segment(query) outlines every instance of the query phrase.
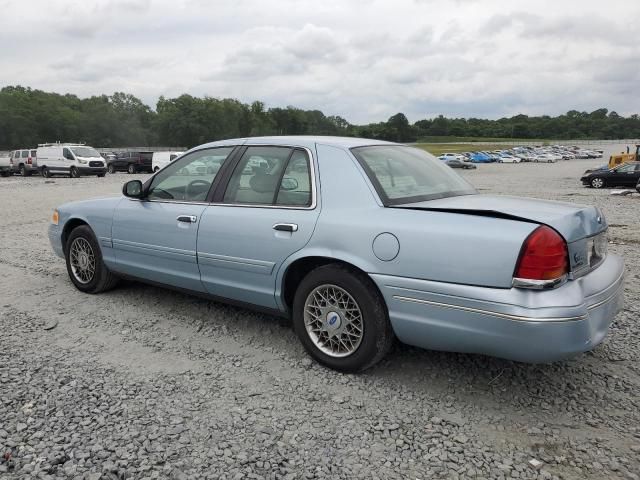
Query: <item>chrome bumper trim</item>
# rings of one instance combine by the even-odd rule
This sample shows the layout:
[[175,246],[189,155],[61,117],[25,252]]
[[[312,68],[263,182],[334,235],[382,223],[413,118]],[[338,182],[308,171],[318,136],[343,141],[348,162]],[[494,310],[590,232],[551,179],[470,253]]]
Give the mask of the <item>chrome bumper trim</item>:
[[[566,317],[535,317],[515,315],[463,306],[444,303],[431,301],[409,297],[394,295],[393,298],[401,301],[415,303],[423,304],[452,309],[473,313],[492,316],[514,321],[531,322],[567,322],[585,320],[588,316],[588,314]],[[595,308],[605,303],[613,298],[617,292],[603,301],[587,308]]]
[[512,286],[518,288],[524,288],[538,290],[543,290],[556,288],[566,283],[569,275],[565,274],[560,277],[555,279],[545,280],[540,280],[526,279],[514,277],[512,282]]

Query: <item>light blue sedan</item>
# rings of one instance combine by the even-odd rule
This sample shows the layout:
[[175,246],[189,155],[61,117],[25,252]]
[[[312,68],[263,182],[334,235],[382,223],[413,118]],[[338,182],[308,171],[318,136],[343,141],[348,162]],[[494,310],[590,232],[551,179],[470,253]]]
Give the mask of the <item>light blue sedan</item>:
[[616,313],[622,308],[623,259],[607,253],[607,222],[596,207],[512,197],[481,195],[446,165],[422,150],[397,144],[361,139],[325,137],[273,137],[229,140],[201,145],[182,155],[143,183],[137,179],[124,184],[122,197],[90,200],[65,204],[55,210],[48,234],[55,253],[65,259],[71,282],[84,293],[99,293],[115,286],[119,278],[131,278],[289,317],[305,349],[320,363],[341,371],[360,371],[375,364],[387,353],[394,339],[428,349],[485,354],[525,362],[550,362],[592,349],[603,340]]

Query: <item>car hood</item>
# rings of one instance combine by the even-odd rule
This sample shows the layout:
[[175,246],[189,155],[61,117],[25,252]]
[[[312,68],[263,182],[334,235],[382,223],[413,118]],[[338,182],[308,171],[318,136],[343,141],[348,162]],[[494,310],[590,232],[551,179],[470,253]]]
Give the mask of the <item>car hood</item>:
[[395,205],[394,208],[403,208],[430,211],[438,211],[474,215],[489,216],[548,225],[558,231],[565,239],[569,243],[594,235],[607,228],[606,219],[596,207],[567,203],[518,197],[477,194],[458,196],[416,203],[401,205]]
[[611,170],[607,167],[609,166],[599,166],[601,167],[597,167],[585,170],[584,174],[582,175],[588,175],[595,172],[602,173],[607,172],[607,173]]

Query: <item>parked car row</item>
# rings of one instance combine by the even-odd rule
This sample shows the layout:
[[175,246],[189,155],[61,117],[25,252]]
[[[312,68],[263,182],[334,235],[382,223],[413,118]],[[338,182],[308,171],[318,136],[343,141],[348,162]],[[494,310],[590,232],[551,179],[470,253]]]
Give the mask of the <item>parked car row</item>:
[[553,146],[542,146],[538,147],[520,146],[504,150],[484,151],[477,151],[456,153],[448,152],[442,154],[438,158],[448,164],[453,160],[470,163],[509,163],[534,162],[553,163],[557,161],[564,160],[594,158],[602,158],[603,151],[586,150],[576,146],[567,147],[555,145]]
[[13,150],[6,156],[0,158],[0,172],[4,177],[16,173],[26,177],[38,172],[47,178],[53,175],[66,175],[76,178],[82,175],[96,175],[100,177],[104,176],[106,172],[106,164],[98,152],[94,148],[81,144],[52,143],[48,144],[39,144],[37,148]]
[[17,173],[25,177],[36,173],[48,177],[55,175],[63,175],[76,178],[85,175],[95,175],[103,178],[107,172],[113,174],[120,171],[131,173],[150,173],[158,171],[180,156],[183,152],[99,152],[94,148],[83,144],[61,143],[44,143],[33,149],[22,149],[11,151],[7,156],[0,156],[0,175],[7,176]]
[[126,172],[130,174],[139,173],[153,173],[163,168],[175,159],[185,152],[167,151],[158,152],[144,151],[132,151],[130,152],[102,152],[101,154],[107,163],[107,171],[111,174],[119,172]]

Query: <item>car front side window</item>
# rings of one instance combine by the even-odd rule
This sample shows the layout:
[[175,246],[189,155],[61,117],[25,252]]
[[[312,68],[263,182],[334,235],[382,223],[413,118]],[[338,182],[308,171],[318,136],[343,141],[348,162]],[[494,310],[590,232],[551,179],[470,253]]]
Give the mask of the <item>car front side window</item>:
[[196,151],[171,163],[154,177],[149,187],[146,198],[150,200],[159,200],[201,202],[205,201],[208,193],[220,169],[235,147],[221,147]]

